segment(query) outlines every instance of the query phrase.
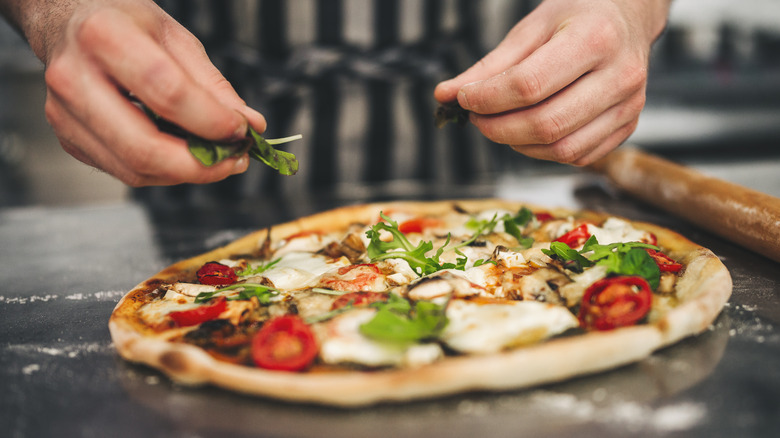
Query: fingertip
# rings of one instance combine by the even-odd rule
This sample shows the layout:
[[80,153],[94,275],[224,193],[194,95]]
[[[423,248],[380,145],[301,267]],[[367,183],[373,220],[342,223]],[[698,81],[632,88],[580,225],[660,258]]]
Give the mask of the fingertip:
[[248,119],[249,125],[253,127],[258,133],[263,133],[267,127],[267,123],[265,117],[261,113],[254,109],[246,105],[242,110],[243,114]]
[[440,82],[435,88],[434,91],[434,98],[438,101],[442,103],[452,102],[456,99],[457,89],[454,85],[454,81],[451,79]]
[[231,174],[232,175],[243,173],[248,169],[249,163],[249,158],[245,155],[236,160],[233,167]]

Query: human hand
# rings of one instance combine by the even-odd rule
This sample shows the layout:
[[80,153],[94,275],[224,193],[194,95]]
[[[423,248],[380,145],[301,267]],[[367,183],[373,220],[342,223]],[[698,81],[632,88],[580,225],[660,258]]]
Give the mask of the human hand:
[[470,120],[486,137],[498,143],[508,144],[515,150],[531,157],[579,165],[590,164],[618,146],[635,130],[640,112],[644,106],[648,63],[651,45],[665,26],[670,0],[547,0],[513,28],[499,45],[476,64],[455,78],[439,84],[433,95],[442,103],[457,100],[463,108],[471,111]]
[[47,35],[37,35],[25,29],[33,48],[46,65],[47,98],[45,108],[46,116],[65,150],[82,162],[106,171],[131,186],[213,182],[246,170],[249,162],[247,156],[227,160],[212,167],[204,167],[191,156],[184,140],[162,133],[128,97],[131,93],[160,116],[201,137],[218,140],[232,140],[245,137],[248,124],[261,133],[265,128],[265,118],[245,104],[209,60],[199,41],[151,1],[93,0],[78,2],[64,2],[57,14],[61,20],[46,27]]

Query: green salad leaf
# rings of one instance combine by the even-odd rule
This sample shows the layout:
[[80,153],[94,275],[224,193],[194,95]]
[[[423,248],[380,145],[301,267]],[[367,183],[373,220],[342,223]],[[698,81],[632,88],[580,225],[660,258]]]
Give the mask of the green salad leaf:
[[656,246],[639,242],[620,242],[604,245],[599,244],[595,236],[591,236],[579,251],[573,249],[563,242],[552,242],[549,250],[542,249],[543,253],[562,262],[566,268],[576,272],[581,272],[585,268],[593,266],[607,266],[607,274],[633,276],[639,276],[647,280],[652,289],[656,289],[660,281],[660,270],[655,262],[645,249],[660,249]]
[[404,344],[436,339],[445,327],[448,321],[446,315],[446,305],[440,305],[430,301],[418,301],[413,304],[398,295],[390,294],[387,302],[380,302],[372,303],[371,307],[378,308],[375,316],[368,322],[360,326],[360,332],[367,337],[380,341]]

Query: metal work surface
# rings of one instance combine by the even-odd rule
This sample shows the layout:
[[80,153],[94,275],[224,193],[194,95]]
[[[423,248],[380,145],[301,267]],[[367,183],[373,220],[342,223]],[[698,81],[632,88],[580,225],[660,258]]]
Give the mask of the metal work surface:
[[348,410],[285,403],[235,394],[212,387],[189,388],[174,384],[155,370],[124,362],[113,349],[107,327],[108,316],[124,292],[169,264],[223,244],[251,230],[344,203],[320,199],[318,205],[272,201],[213,209],[160,209],[129,203],[101,206],[60,208],[42,207],[0,209],[0,431],[7,437],[201,437],[244,436],[301,437],[423,436],[428,437],[511,437],[622,436],[755,437],[780,436],[780,265],[621,195],[590,174],[573,174],[528,181],[508,179],[499,183],[500,190],[485,188],[483,195],[509,197],[546,205],[593,209],[665,225],[714,250],[729,268],[735,284],[731,300],[718,320],[702,334],[667,348],[638,363],[609,372],[525,390],[500,393],[473,393],[432,400]]

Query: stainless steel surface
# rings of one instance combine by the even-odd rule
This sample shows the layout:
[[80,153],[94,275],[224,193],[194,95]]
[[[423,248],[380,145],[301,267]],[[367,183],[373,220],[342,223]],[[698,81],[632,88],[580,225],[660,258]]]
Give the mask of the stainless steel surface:
[[609,372],[527,390],[494,394],[476,393],[399,405],[385,405],[353,411],[289,404],[234,394],[210,387],[194,388],[177,386],[153,369],[124,362],[113,350],[105,323],[122,293],[171,262],[213,248],[256,228],[326,207],[330,200],[320,199],[320,205],[295,205],[279,200],[232,206],[230,210],[145,208],[129,202],[99,207],[56,207],[11,208],[0,211],[0,279],[0,428],[7,437],[62,436],[174,437],[249,436],[303,437],[385,436],[468,437],[482,434],[511,437],[605,436],[770,437],[780,433],[780,366],[780,271],[778,265],[613,191],[594,175],[576,173],[554,177],[504,180],[500,190],[484,193],[554,205],[592,208],[666,225],[713,249],[729,268],[734,280],[734,294],[720,318],[703,334],[667,348],[638,363]]

